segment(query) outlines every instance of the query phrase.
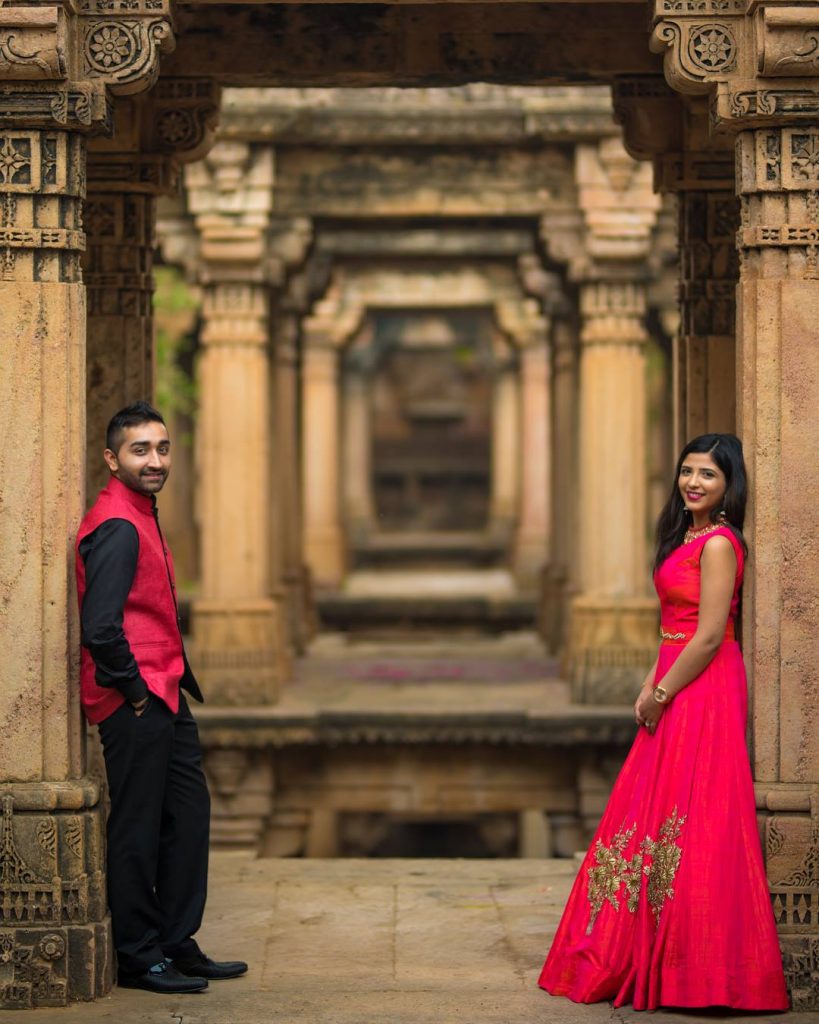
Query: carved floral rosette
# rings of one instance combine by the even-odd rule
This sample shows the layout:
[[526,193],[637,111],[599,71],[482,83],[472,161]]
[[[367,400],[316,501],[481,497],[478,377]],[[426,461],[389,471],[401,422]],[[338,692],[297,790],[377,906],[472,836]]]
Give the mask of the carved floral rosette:
[[169,0],[81,0],[81,27],[85,77],[92,79],[102,79],[115,93],[126,94],[142,91],[154,85],[159,73],[159,57],[161,53],[171,53],[175,47]]

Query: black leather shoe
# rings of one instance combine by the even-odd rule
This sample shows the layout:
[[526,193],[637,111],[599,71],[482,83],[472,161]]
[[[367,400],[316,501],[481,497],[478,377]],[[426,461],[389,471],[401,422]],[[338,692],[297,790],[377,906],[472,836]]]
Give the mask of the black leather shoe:
[[238,977],[245,974],[248,969],[248,964],[242,961],[217,962],[201,953],[185,959],[174,959],[172,963],[174,968],[183,975],[190,977],[206,978],[212,980],[221,980]]
[[204,976],[180,972],[176,966],[165,961],[139,974],[125,974],[120,972],[118,976],[118,987],[141,989],[162,994],[196,993],[207,989],[208,983]]

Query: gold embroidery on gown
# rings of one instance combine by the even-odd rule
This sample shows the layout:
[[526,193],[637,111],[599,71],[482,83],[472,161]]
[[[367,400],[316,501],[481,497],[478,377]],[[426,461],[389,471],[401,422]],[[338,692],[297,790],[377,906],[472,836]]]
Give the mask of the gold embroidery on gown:
[[682,849],[676,842],[681,834],[686,817],[679,817],[677,807],[661,826],[658,840],[653,840],[649,835],[644,839],[641,848],[643,853],[652,858],[651,864],[644,866],[643,871],[648,876],[647,895],[657,924],[666,900],[674,897],[673,881],[681,861]]
[[591,906],[591,915],[586,931],[589,935],[597,916],[606,899],[617,912],[620,908],[619,893],[621,886],[625,884],[627,892],[627,904],[629,911],[634,912],[638,905],[641,880],[642,855],[638,852],[628,861],[622,853],[636,832],[636,824],[629,830],[622,829],[615,834],[611,842],[611,847],[606,847],[599,838],[595,847],[596,866],[588,869],[588,899]]
[[[686,819],[680,816],[677,807],[663,823],[656,841],[649,835],[644,838],[637,852],[628,860],[623,854],[636,831],[636,824],[627,830],[623,827],[613,837],[608,848],[599,838],[595,846],[595,865],[587,870],[588,880],[587,896],[592,911],[585,934],[590,934],[598,914],[606,900],[619,913],[621,887],[625,886],[626,905],[629,912],[634,913],[638,907],[641,893],[642,875],[647,876],[647,897],[657,924],[666,899],[674,897],[673,882],[682,856],[682,848],[676,843]],[[651,864],[643,864],[646,856],[651,858]]]

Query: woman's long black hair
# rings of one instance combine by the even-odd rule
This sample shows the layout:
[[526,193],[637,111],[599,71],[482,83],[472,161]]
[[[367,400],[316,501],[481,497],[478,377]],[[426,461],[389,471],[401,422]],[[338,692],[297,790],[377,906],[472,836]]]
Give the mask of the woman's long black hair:
[[679,456],[669,497],[658,519],[656,538],[657,545],[654,566],[655,572],[672,551],[682,543],[686,530],[692,524],[678,485],[681,468],[686,458],[692,453],[707,453],[726,477],[726,491],[720,508],[713,509],[710,516],[712,522],[723,521],[729,526],[740,541],[747,555],[747,545],[742,534],[747,500],[747,485],[742,445],[739,439],[732,434],[709,433],[696,437],[687,443]]

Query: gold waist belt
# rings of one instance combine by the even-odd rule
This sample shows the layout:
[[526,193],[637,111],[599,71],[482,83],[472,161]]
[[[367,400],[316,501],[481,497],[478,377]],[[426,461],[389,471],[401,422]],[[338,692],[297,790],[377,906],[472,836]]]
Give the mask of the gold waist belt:
[[[674,643],[685,643],[689,641],[694,633],[689,634],[682,632],[672,632],[660,626],[660,636],[663,641]],[[733,621],[726,624],[726,630],[722,642],[730,642],[735,640],[735,630]]]

